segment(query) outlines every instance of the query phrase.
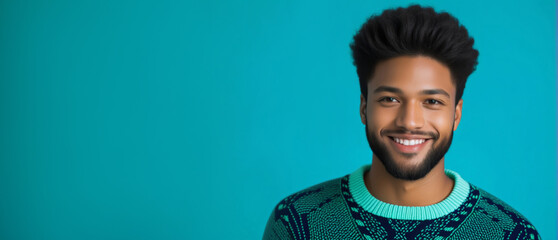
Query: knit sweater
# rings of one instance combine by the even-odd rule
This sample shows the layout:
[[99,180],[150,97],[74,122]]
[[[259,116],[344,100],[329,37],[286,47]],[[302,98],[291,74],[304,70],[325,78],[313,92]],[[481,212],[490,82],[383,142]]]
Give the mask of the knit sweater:
[[446,175],[454,180],[455,184],[449,196],[441,202],[432,205],[415,207],[394,205],[380,201],[369,193],[364,183],[363,174],[370,168],[368,164],[345,176],[318,184],[293,194],[280,201],[275,207],[270,216],[262,239],[451,239],[541,239],[534,227],[524,216],[502,201],[485,191],[467,182],[457,173],[451,170],[445,170]]

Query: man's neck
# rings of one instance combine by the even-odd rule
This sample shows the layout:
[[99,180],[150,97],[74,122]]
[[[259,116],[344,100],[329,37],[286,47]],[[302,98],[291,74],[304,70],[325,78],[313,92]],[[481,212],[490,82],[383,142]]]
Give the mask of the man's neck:
[[423,178],[413,181],[403,180],[395,178],[386,171],[384,166],[381,161],[374,156],[372,164],[369,171],[365,172],[364,177],[365,184],[368,190],[373,196],[381,201],[392,204],[402,206],[426,206],[438,203],[448,197],[452,190],[454,185],[454,180],[450,178],[445,174],[444,163],[443,157],[438,164]]

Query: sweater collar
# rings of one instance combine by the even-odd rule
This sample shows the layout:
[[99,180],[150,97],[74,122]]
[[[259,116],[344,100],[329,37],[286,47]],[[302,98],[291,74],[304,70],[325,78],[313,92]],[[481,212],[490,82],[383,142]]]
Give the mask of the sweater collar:
[[367,163],[349,175],[349,190],[357,204],[370,213],[383,217],[388,218],[404,220],[428,220],[438,218],[448,214],[457,209],[466,199],[469,193],[470,187],[469,183],[464,180],[458,173],[448,169],[445,170],[446,175],[455,181],[452,191],[448,197],[439,203],[427,206],[401,206],[383,202],[371,195],[364,183],[364,173],[369,170],[371,165]]

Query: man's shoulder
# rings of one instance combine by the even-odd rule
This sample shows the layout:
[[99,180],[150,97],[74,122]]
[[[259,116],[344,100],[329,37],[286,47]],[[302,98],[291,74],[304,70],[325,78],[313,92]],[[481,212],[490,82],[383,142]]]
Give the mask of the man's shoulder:
[[299,209],[311,209],[312,207],[316,207],[337,198],[341,197],[341,185],[344,178],[348,178],[348,175],[345,176],[325,181],[311,186],[296,192],[284,198],[277,204],[276,209],[278,210],[287,207],[295,207]]
[[502,200],[485,190],[475,185],[470,185],[475,189],[479,190],[479,206],[485,208],[489,207],[494,208],[500,211],[491,211],[486,213],[496,216],[495,217],[499,214],[503,213],[510,217],[514,219],[528,221],[526,217],[525,217],[518,211]]
[[479,191],[479,198],[475,208],[476,216],[485,220],[489,220],[491,226],[496,226],[511,236],[522,236],[526,239],[541,239],[537,231],[530,221],[518,211],[502,200],[483,189],[471,184],[472,189]]
[[[287,196],[276,204],[268,220],[263,239],[306,239],[311,233],[316,225],[321,227],[326,225],[331,222],[335,222],[337,218],[341,219],[348,214],[343,214],[343,207],[342,184],[346,184],[349,175],[333,179],[311,186]],[[336,216],[332,220],[331,216]],[[338,226],[344,226],[342,223]]]

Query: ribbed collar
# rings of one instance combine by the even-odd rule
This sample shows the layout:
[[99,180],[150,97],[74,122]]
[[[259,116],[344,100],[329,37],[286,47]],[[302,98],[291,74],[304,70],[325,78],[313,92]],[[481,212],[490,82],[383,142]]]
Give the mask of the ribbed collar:
[[455,181],[454,188],[448,197],[439,203],[427,206],[401,206],[383,202],[374,197],[367,189],[364,182],[364,173],[369,170],[371,165],[367,164],[358,169],[349,176],[349,190],[357,204],[370,213],[380,216],[388,218],[406,220],[428,220],[438,218],[448,214],[457,209],[466,199],[469,193],[470,187],[469,183],[464,180],[458,173],[448,169],[445,170],[446,175]]

